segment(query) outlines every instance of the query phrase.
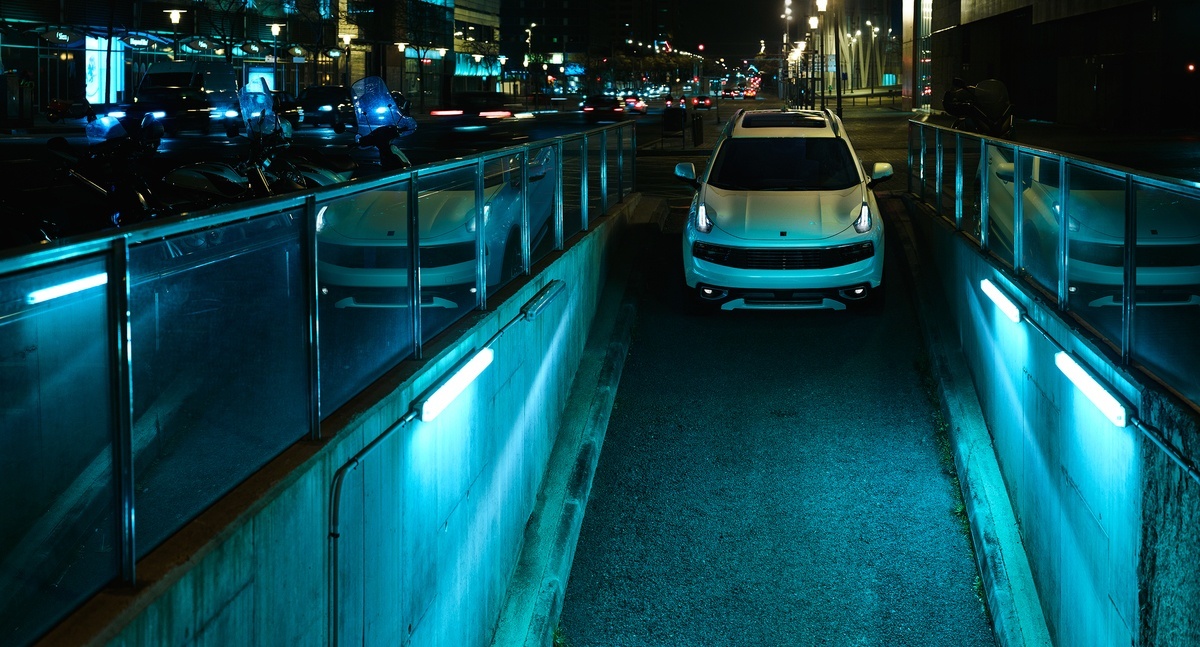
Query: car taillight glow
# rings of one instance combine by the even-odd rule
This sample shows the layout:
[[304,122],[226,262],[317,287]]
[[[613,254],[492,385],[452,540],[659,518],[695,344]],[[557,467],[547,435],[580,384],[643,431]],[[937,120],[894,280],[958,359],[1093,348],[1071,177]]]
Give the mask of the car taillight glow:
[[433,116],[458,116],[463,114],[463,110],[434,110],[429,113]]
[[480,111],[480,116],[484,118],[506,118],[512,116],[512,113],[508,111]]

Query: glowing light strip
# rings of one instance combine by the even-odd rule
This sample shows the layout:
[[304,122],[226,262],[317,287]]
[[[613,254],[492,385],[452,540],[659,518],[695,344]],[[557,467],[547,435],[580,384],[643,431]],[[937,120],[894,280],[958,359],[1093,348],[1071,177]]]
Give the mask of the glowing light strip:
[[428,422],[433,420],[467,388],[493,361],[494,351],[490,348],[485,347],[451,370],[448,378],[445,378],[432,388],[430,393],[416,405],[421,421]]
[[26,297],[26,302],[31,305],[48,301],[102,285],[107,283],[107,274],[103,273],[85,277],[50,287],[33,291]]
[[1055,354],[1055,364],[1064,375],[1115,425],[1119,427],[1124,427],[1128,424],[1126,407],[1065,351],[1060,351]]
[[1000,310],[1004,314],[1014,323],[1019,323],[1021,320],[1022,313],[1019,307],[999,288],[993,284],[990,280],[985,278],[981,280],[980,285],[981,289]]

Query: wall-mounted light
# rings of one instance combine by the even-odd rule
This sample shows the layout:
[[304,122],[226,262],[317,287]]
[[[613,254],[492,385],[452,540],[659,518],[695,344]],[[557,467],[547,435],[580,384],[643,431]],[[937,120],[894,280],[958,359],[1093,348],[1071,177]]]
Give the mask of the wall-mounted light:
[[1128,423],[1128,412],[1126,407],[1068,353],[1064,351],[1060,351],[1055,354],[1055,363],[1058,368],[1113,424],[1119,427],[1125,427]]
[[426,422],[432,421],[486,369],[493,362],[494,352],[491,348],[485,347],[478,351],[470,354],[444,375],[415,406],[421,421]]
[[353,34],[340,34],[339,36],[342,41],[344,46],[349,46],[353,37]]
[[981,280],[980,285],[981,289],[997,307],[1000,311],[1004,314],[1014,323],[1020,323],[1022,316],[1022,311],[1002,290],[993,284],[990,280],[985,278]]
[[31,305],[41,303],[103,285],[107,283],[107,274],[101,273],[73,280],[47,288],[36,290],[27,295],[26,302]]
[[169,10],[162,10],[169,15],[170,20],[173,25],[178,25],[180,22],[182,13],[186,13],[186,10],[174,9]]

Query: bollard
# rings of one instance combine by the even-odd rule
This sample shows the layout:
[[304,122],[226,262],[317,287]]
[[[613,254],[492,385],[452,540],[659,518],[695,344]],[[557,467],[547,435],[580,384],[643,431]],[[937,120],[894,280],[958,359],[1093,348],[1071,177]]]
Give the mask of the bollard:
[[694,114],[692,118],[692,137],[694,146],[699,146],[703,145],[703,120],[700,114]]

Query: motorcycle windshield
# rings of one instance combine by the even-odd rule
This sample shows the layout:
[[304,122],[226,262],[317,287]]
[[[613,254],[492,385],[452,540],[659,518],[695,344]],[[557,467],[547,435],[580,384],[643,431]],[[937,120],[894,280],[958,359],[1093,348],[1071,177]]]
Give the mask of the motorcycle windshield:
[[366,77],[354,83],[351,89],[356,115],[358,134],[362,137],[383,126],[396,126],[403,134],[414,131],[417,123],[410,117],[405,116],[397,105],[385,82],[379,77]]
[[110,116],[103,116],[87,123],[85,127],[85,133],[90,144],[98,144],[107,140],[127,136],[127,132],[118,119]]
[[246,125],[248,136],[261,136],[273,134],[280,128],[280,120],[274,112],[272,98],[264,79],[260,87],[255,87],[251,85],[244,86],[239,93],[239,100],[242,118]]

